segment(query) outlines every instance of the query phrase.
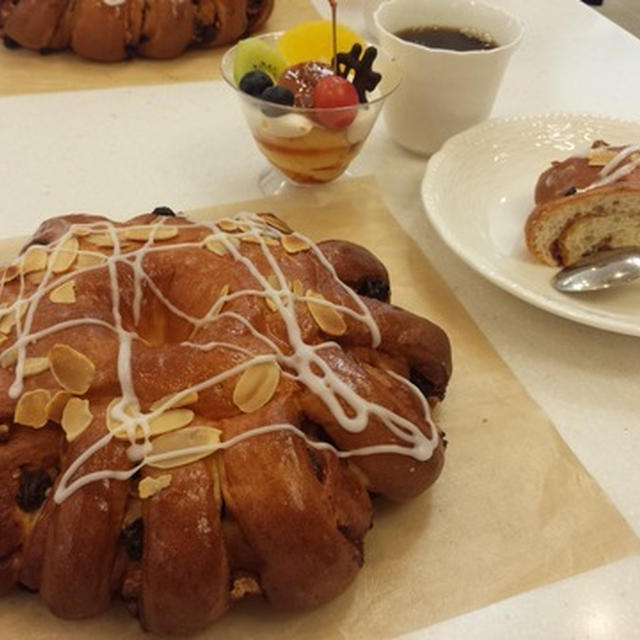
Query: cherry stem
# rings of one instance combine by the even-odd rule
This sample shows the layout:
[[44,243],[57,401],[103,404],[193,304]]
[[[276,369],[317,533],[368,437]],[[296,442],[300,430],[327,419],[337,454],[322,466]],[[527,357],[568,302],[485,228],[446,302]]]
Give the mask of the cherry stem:
[[331,8],[332,28],[332,38],[333,62],[334,72],[337,76],[338,72],[337,47],[337,0],[328,0]]

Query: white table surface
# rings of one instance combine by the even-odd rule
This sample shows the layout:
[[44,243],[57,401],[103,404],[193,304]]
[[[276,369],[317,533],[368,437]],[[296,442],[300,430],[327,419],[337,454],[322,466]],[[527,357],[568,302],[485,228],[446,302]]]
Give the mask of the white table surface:
[[[69,211],[103,212],[121,218],[160,204],[182,209],[260,196],[255,179],[264,165],[237,110],[236,97],[221,83],[196,83],[179,85],[33,95],[0,98],[0,189],[0,238],[30,233],[42,218]],[[426,160],[408,154],[391,142],[381,120],[352,168],[355,174],[376,173],[391,213],[415,239],[533,398],[542,406],[568,444],[640,535],[640,340],[577,325],[530,306],[486,282],[446,248],[425,219],[418,192]],[[492,116],[554,112],[597,113],[638,120],[640,100],[640,41],[577,0],[492,0],[523,17],[527,34],[509,66]],[[409,638],[475,638],[640,639],[640,556],[635,556],[410,634]],[[343,0],[342,20],[362,30],[361,0]],[[324,14],[324,0],[314,0]]]

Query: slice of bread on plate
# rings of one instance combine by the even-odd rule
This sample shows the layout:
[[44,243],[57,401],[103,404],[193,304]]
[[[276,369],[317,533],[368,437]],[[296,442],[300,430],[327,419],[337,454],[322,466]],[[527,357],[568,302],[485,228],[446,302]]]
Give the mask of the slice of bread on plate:
[[614,148],[600,141],[586,154],[572,157],[562,162],[556,162],[539,177],[536,187],[536,205],[526,221],[525,238],[527,249],[540,261],[550,265],[568,265],[593,252],[606,249],[640,244],[640,144]]

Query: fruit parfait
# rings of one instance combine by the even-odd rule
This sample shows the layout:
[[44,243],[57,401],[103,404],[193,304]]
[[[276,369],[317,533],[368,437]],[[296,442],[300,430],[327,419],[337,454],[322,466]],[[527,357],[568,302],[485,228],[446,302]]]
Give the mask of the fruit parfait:
[[291,182],[302,185],[330,182],[343,174],[364,143],[376,120],[384,100],[398,85],[401,75],[392,60],[374,47],[367,46],[354,32],[339,24],[336,32],[337,56],[332,55],[332,27],[328,20],[299,24],[289,31],[247,38],[228,51],[222,62],[223,77],[239,94],[245,116],[258,147],[273,166]]

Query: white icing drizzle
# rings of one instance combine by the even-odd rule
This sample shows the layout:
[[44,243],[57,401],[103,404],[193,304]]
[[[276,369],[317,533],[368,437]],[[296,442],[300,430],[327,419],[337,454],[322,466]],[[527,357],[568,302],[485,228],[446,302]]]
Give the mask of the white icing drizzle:
[[634,153],[640,151],[640,143],[635,143],[622,148],[615,157],[612,158],[600,171],[599,175],[604,177],[610,174],[628,157]]
[[[17,350],[14,380],[9,393],[14,400],[22,393],[24,366],[28,346],[40,339],[66,329],[87,325],[103,326],[116,334],[118,343],[117,365],[120,399],[110,407],[110,417],[122,424],[115,430],[107,433],[78,455],[64,472],[54,495],[55,502],[60,503],[81,487],[98,480],[127,480],[146,464],[194,453],[211,453],[228,448],[250,437],[277,431],[287,431],[301,438],[311,447],[332,451],[340,458],[385,453],[406,455],[420,461],[429,460],[438,444],[439,435],[431,419],[428,405],[421,393],[411,382],[391,371],[389,375],[408,387],[422,407],[429,435],[425,435],[419,426],[376,402],[362,397],[333,370],[322,356],[322,350],[340,348],[336,342],[305,343],[296,313],[296,303],[307,302],[309,298],[294,293],[265,238],[280,240],[284,234],[268,226],[257,214],[244,213],[237,215],[234,222],[244,225],[239,231],[226,232],[215,222],[176,226],[180,230],[202,229],[206,235],[196,241],[164,243],[154,241],[154,231],[141,246],[123,253],[118,226],[104,221],[73,225],[55,244],[42,248],[55,257],[62,248],[63,243],[75,234],[100,233],[109,235],[114,246],[110,255],[82,249],[79,254],[104,256],[106,262],[81,268],[53,277],[51,258],[41,281],[29,296],[25,295],[25,277],[21,272],[19,294],[12,304],[0,310],[0,314],[13,313],[16,321],[16,340],[0,353],[0,358]],[[295,425],[284,423],[263,425],[213,445],[171,451],[154,456],[149,423],[191,392],[201,392],[238,375],[250,367],[270,361],[278,362],[284,376],[299,382],[321,399],[341,427],[353,433],[363,432],[373,417],[384,425],[397,442],[369,446],[347,451],[338,450],[328,443],[313,441]],[[118,276],[118,265],[127,265],[133,272],[132,313],[135,327],[139,324],[142,311],[142,287],[147,287],[169,312],[192,325],[191,336],[179,344],[183,347],[207,352],[217,349],[231,350],[246,357],[242,362],[178,392],[153,411],[143,412],[133,384],[132,342],[144,339],[134,331],[125,329],[121,312],[122,293]],[[163,293],[144,268],[144,258],[152,253],[183,248],[202,248],[212,239],[220,242],[234,261],[254,278],[258,287],[229,292],[224,290],[202,317],[193,317],[174,305]],[[31,332],[39,302],[55,288],[81,274],[107,268],[111,291],[112,323],[97,318],[85,317],[63,321],[35,332]],[[272,340],[256,329],[249,320],[236,312],[223,310],[225,304],[247,296],[271,301],[284,324],[289,347],[286,353]],[[380,330],[367,307],[357,294],[339,279],[333,266],[313,241],[295,232],[293,236],[305,242],[320,264],[352,302],[352,307],[313,297],[313,303],[326,305],[368,327],[374,349],[381,343]],[[224,320],[238,323],[260,342],[265,352],[259,353],[224,341],[193,342],[197,329]],[[106,469],[78,475],[80,468],[113,439],[118,431],[126,433],[130,444],[126,452],[133,465],[130,469]],[[236,244],[248,235],[255,239],[277,282],[277,287]],[[150,225],[126,226],[127,230],[148,229]],[[153,224],[171,226],[169,221],[162,220]],[[20,311],[27,304],[23,323]]]
[[[599,178],[589,185],[576,191],[577,194],[614,183],[633,172],[636,168],[640,166],[640,156],[625,163],[625,160],[637,152],[640,152],[640,142],[623,147],[598,173]],[[606,150],[612,148],[609,146],[601,146],[596,150]]]

